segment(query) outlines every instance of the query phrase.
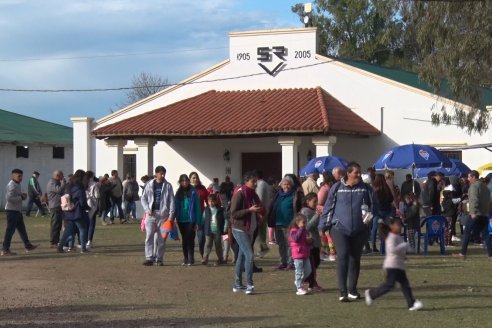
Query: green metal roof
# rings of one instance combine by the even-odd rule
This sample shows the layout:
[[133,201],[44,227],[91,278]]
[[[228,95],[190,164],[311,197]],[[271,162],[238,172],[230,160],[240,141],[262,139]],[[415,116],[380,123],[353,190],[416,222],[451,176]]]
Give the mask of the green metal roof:
[[0,142],[19,143],[39,143],[57,145],[67,145],[73,143],[73,129],[70,127],[41,120],[18,114],[0,109]]
[[[383,67],[381,66],[358,61],[347,59],[333,58],[343,63],[386,78],[418,89],[432,93],[435,93],[432,87],[425,82],[419,79],[418,74],[399,69]],[[482,103],[485,105],[492,105],[492,90],[487,88],[482,88]],[[447,81],[443,81],[439,95],[446,98],[453,99]]]

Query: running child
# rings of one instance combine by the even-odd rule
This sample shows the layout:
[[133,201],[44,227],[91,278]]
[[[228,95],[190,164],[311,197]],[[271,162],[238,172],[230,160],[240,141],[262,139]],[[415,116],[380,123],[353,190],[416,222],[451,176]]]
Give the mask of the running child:
[[407,276],[405,271],[404,264],[408,244],[404,242],[400,234],[401,230],[401,222],[399,217],[389,217],[387,226],[384,222],[380,223],[381,238],[385,238],[386,255],[383,266],[386,272],[386,281],[379,286],[365,291],[365,300],[367,305],[371,305],[374,300],[389,292],[394,286],[397,281],[401,286],[402,291],[410,311],[416,311],[423,308],[423,304],[421,301],[414,299]]

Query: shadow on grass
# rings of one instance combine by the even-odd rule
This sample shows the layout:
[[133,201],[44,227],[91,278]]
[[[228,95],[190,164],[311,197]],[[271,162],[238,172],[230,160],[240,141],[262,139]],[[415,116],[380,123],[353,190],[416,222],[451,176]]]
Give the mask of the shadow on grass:
[[[185,318],[171,317],[165,317],[166,311],[174,306],[167,304],[139,305],[109,305],[94,304],[92,305],[77,305],[55,306],[12,308],[0,309],[0,327],[43,327],[47,328],[82,327],[161,327],[165,326],[176,327],[195,327],[207,325],[222,326],[252,325],[257,321],[263,321],[267,320],[272,322],[276,321],[277,316],[235,316],[227,317],[221,316],[203,317],[189,317]],[[132,317],[131,319],[99,320],[93,313],[100,313],[100,317],[104,317],[105,312],[118,312],[120,311]],[[163,318],[147,319],[136,319],[135,317],[146,316],[145,310],[162,310]]]

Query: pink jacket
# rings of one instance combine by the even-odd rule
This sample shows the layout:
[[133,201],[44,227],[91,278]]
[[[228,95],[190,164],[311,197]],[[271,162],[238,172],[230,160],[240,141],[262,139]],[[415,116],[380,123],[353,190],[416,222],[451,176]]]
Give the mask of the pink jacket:
[[305,259],[309,258],[310,252],[310,246],[307,241],[307,231],[304,227],[302,228],[297,228],[295,227],[290,230],[289,235],[289,240],[292,252],[292,259]]

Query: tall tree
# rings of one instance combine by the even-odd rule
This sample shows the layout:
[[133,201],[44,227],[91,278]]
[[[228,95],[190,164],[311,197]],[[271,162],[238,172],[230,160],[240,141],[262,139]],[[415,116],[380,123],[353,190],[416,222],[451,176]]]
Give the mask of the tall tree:
[[[456,101],[454,109],[451,113],[443,109],[436,111],[431,115],[434,124],[455,124],[463,128],[467,129],[468,133],[476,132],[481,134],[489,128],[490,116],[485,107],[484,91],[491,92],[492,82],[492,1],[482,1],[402,1],[403,20],[407,22],[415,36],[418,44],[420,56],[420,62],[417,69],[420,77],[431,85],[436,93],[443,94],[448,88],[451,93],[443,95]],[[462,104],[470,106],[465,108]]]
[[156,74],[142,72],[139,74],[134,76],[132,80],[132,89],[130,89],[126,92],[127,100],[127,105],[134,103],[138,101],[156,93],[166,88],[168,83],[167,78],[163,78]]
[[[403,23],[398,14],[398,0],[315,0],[311,17],[313,25],[319,28],[321,53],[337,57],[354,59],[387,66],[411,67],[411,62],[404,56],[402,40],[404,29]],[[302,19],[304,15],[303,4],[297,4],[290,9]]]

